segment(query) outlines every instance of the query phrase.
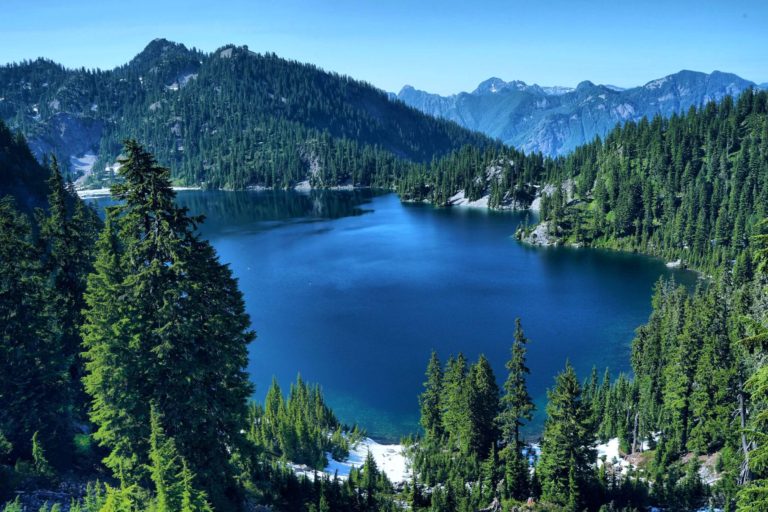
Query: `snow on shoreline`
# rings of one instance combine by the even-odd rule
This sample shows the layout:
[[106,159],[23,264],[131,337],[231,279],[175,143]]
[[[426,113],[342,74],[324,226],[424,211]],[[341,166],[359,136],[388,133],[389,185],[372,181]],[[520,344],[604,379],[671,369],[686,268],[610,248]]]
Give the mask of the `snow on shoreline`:
[[448,199],[448,204],[451,206],[457,206],[473,208],[483,208],[487,209],[489,204],[489,195],[485,195],[478,199],[474,201],[470,201],[465,195],[465,190],[461,190]]
[[[111,195],[111,188],[100,188],[98,189],[87,189],[77,190],[77,193],[80,198],[88,198],[105,197]],[[172,187],[173,191],[201,190],[201,187]]]
[[70,165],[72,169],[80,175],[75,182],[76,186],[84,184],[86,179],[91,175],[94,165],[97,159],[97,155],[92,151],[89,151],[80,156],[70,156]]
[[[330,462],[322,472],[332,477],[337,474],[339,478],[344,479],[348,478],[352,468],[361,467],[365,462],[368,452],[370,451],[379,470],[385,473],[391,482],[396,483],[409,481],[411,477],[410,466],[404,452],[404,447],[399,444],[388,445],[379,443],[369,438],[365,438],[350,449],[348,459],[342,462],[334,460],[329,453],[325,454]],[[303,475],[313,479],[316,472],[310,468],[302,465],[288,464],[297,475]]]

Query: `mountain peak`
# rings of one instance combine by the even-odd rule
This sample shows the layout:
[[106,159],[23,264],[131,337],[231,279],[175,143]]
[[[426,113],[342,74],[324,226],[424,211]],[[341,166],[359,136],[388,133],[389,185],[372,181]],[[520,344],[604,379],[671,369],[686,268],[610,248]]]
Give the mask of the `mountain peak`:
[[576,89],[565,87],[544,87],[517,81],[506,82],[494,76],[481,83],[473,93],[461,93],[450,96],[442,96],[412,89],[399,96],[402,101],[429,114],[448,119],[473,130],[477,130],[527,151],[538,151],[551,156],[563,154],[598,136],[603,136],[619,122],[658,115],[666,116],[686,111],[689,107],[720,100],[727,95],[735,96],[756,85],[735,75],[718,71],[709,74],[688,70],[682,70],[642,85],[625,89],[611,85],[597,84],[588,80],[580,82]]
[[188,52],[187,48],[182,44],[173,42],[163,38],[155,38],[147,44],[147,45],[133,60],[144,58],[155,58],[172,51]]
[[585,91],[596,87],[594,83],[592,81],[588,80],[584,80],[577,85],[576,90],[579,91]]
[[480,94],[495,93],[508,88],[509,84],[503,80],[497,77],[492,77],[482,82],[481,82],[473,92],[473,94]]

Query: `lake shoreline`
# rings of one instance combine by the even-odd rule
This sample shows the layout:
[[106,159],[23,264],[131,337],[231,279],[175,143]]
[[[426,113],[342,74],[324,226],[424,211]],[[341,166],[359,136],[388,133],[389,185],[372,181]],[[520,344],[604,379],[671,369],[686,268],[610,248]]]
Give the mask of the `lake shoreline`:
[[[629,370],[628,346],[637,326],[648,320],[650,291],[660,275],[676,275],[679,282],[692,286],[695,278],[645,258],[616,257],[617,251],[529,250],[510,238],[517,223],[525,222],[526,212],[482,213],[463,208],[404,205],[392,191],[331,191],[312,193],[289,191],[240,192],[195,190],[178,194],[178,204],[207,217],[199,232],[210,241],[239,281],[257,339],[251,346],[248,371],[258,391],[253,398],[262,401],[274,375],[281,382],[292,382],[299,372],[304,380],[322,383],[327,401],[343,423],[360,425],[374,441],[387,446],[418,430],[418,394],[422,392],[424,370],[432,348],[444,359],[461,351],[471,360],[482,352],[491,360],[495,375],[505,376],[504,362],[509,358],[509,319],[519,316],[532,342],[528,358],[533,372],[528,387],[543,411],[546,389],[567,358],[585,376],[593,365],[619,372]],[[525,438],[536,438],[544,421],[540,413],[531,424]],[[98,207],[115,204],[111,197],[89,199]],[[555,323],[546,311],[554,306],[562,312]]]

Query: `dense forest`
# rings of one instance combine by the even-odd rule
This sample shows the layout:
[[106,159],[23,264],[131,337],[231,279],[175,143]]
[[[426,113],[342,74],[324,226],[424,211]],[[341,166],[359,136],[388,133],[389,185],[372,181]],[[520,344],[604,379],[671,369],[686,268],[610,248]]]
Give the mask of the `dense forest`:
[[[729,97],[669,118],[656,117],[618,126],[604,138],[580,147],[567,156],[551,159],[499,147],[479,148],[465,147],[427,165],[411,167],[399,181],[396,188],[404,200],[427,201],[437,205],[450,205],[452,196],[461,191],[471,201],[487,196],[489,208],[526,207],[539,197],[543,224],[547,232],[546,242],[636,251],[675,260],[687,266],[713,273],[736,262],[740,272],[749,272],[753,265],[748,247],[758,224],[767,215],[768,195],[768,92],[748,90],[736,99]],[[538,244],[527,232],[520,232],[521,237]]]
[[[685,511],[711,507],[724,510],[760,511],[768,508],[768,473],[765,466],[766,396],[765,346],[768,330],[768,235],[760,234],[754,240],[757,269],[754,279],[727,273],[692,294],[671,281],[659,281],[652,299],[653,310],[647,324],[640,327],[632,344],[632,377],[620,374],[614,382],[608,369],[600,380],[597,369],[581,381],[568,363],[548,393],[547,418],[540,442],[533,446],[520,437],[520,427],[530,420],[533,403],[527,391],[526,347],[528,343],[518,321],[507,366],[508,373],[501,390],[485,358],[469,366],[464,356],[450,357],[443,367],[435,353],[429,362],[420,403],[424,436],[413,443],[414,488],[432,488],[431,499],[417,493],[412,509],[437,510],[478,510],[495,499],[505,507],[523,503],[531,496],[555,510],[644,510],[652,506]],[[616,440],[625,461],[597,459],[596,444]]]
[[411,162],[428,162],[468,144],[480,147],[497,144],[492,140],[447,121],[434,119],[400,102],[391,102],[385,93],[365,83],[270,54],[255,54],[246,47],[225,46],[208,55],[159,38],[126,65],[110,70],[70,70],[44,59],[0,67],[0,119],[26,135],[38,156],[54,152],[67,168],[71,157],[93,151],[98,157],[88,183],[92,186],[109,186],[115,178],[114,165],[126,137],[141,139],[159,160],[172,167],[175,183],[234,189],[259,186],[285,188],[306,180],[318,188],[349,185],[389,187]]
[[47,170],[35,164],[21,138],[0,149],[11,162],[30,158],[36,179],[48,183],[47,208],[38,208],[32,216],[19,211],[11,194],[0,200],[0,312],[2,319],[0,365],[0,502],[8,502],[3,511],[30,510],[31,503],[53,496],[50,506],[43,504],[41,510],[120,511],[173,511],[240,510],[257,502],[289,510],[303,510],[311,505],[323,510],[377,510],[391,508],[392,485],[370,459],[347,478],[298,478],[283,462],[289,460],[324,468],[326,453],[341,459],[362,434],[340,424],[323,400],[321,390],[298,379],[285,398],[275,382],[264,405],[248,403],[253,390],[246,373],[247,347],[254,337],[239,289],[228,267],[220,263],[212,246],[194,232],[201,221],[175,205],[168,169],[159,166],[152,155],[134,141],[127,141],[121,169],[124,179],[113,191],[121,205],[109,208],[103,222],[66,186],[55,158]]
[[768,92],[746,91],[737,100],[727,97],[720,104],[710,103],[699,109],[692,109],[685,115],[651,119],[618,127],[604,139],[582,147],[561,161],[554,192],[542,199],[542,218],[547,221],[551,234],[566,243],[640,251],[673,260],[680,259],[688,265],[710,271],[729,266],[734,259],[748,273],[751,266],[749,251],[744,251],[756,233],[756,226],[765,216],[768,203]]
[[[263,405],[250,402],[252,387],[245,372],[249,344],[255,337],[235,278],[196,229],[203,220],[176,205],[170,173],[147,148],[130,139],[121,148],[120,177],[112,191],[119,204],[108,208],[103,221],[75,195],[54,157],[43,166],[35,161],[24,139],[0,125],[0,221],[0,499],[5,511],[69,509],[89,512],[251,510],[258,504],[281,510],[497,510],[521,505],[540,510],[643,510],[651,505],[680,511],[706,507],[751,511],[768,510],[768,364],[768,225],[764,220],[768,93],[751,93],[680,116],[628,125],[562,159],[552,160],[492,146],[457,150],[442,159],[409,167],[399,185],[404,198],[445,203],[453,190],[464,189],[469,197],[492,196],[491,206],[531,201],[546,182],[556,184],[542,199],[542,215],[553,234],[568,241],[679,257],[711,274],[693,294],[671,282],[658,282],[648,323],[639,328],[632,346],[632,376],[577,376],[570,364],[553,380],[540,444],[520,436],[534,406],[527,389],[526,337],[519,320],[514,329],[506,375],[499,381],[485,356],[470,364],[461,353],[443,363],[435,353],[428,363],[424,391],[420,398],[422,432],[406,442],[414,479],[401,486],[390,482],[371,456],[346,479],[317,472],[313,478],[295,475],[287,461],[322,470],[329,457],[344,458],[361,433],[341,424],[325,403],[320,389],[298,378],[286,395],[275,381]],[[616,439],[624,462],[598,459],[597,444]],[[55,496],[49,505],[29,504],[27,497]],[[50,489],[64,489],[65,502]]]

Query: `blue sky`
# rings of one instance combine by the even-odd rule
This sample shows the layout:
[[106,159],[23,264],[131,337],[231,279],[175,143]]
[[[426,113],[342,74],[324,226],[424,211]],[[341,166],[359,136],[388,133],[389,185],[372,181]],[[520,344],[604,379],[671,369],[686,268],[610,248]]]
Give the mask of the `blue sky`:
[[3,0],[0,4],[0,64],[44,56],[71,67],[110,68],[128,61],[152,39],[160,36],[209,52],[227,43],[244,44],[259,52],[268,51],[362,79],[386,90],[397,91],[405,84],[444,94],[473,89],[481,81],[492,76],[548,85],[574,86],[581,80],[624,86],[638,85],[681,69],[730,71],[757,82],[768,82],[768,0],[697,1],[683,0],[649,1],[518,0],[456,1],[408,0],[283,0],[163,1]]

